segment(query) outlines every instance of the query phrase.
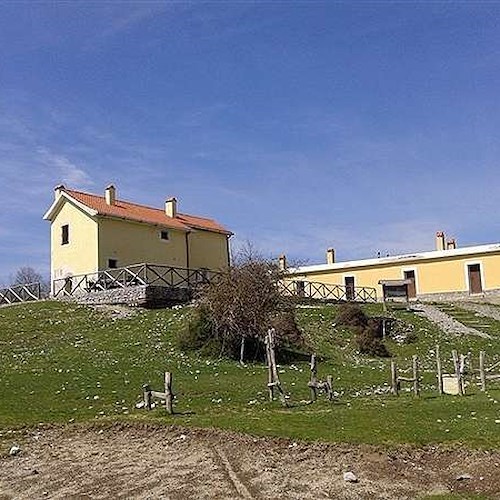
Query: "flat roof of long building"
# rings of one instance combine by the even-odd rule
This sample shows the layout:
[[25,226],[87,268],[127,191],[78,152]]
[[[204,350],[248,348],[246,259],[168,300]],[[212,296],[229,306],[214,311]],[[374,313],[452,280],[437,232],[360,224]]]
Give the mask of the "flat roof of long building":
[[296,267],[287,269],[287,272],[294,274],[300,274],[308,272],[319,272],[324,271],[356,268],[371,267],[394,264],[402,264],[408,262],[435,260],[452,257],[473,256],[500,252],[500,243],[493,244],[465,247],[453,249],[431,251],[414,253],[385,257],[366,259],[338,262],[331,264],[322,264]]

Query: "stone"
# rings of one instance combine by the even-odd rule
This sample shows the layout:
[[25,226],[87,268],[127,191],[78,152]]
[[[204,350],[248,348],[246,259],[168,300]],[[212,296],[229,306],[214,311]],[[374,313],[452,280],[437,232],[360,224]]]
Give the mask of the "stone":
[[21,451],[20,447],[15,445],[10,448],[9,453],[10,456],[14,456],[18,455]]
[[344,481],[352,483],[357,483],[358,481],[358,479],[356,475],[350,471],[343,473],[343,477]]
[[460,474],[460,475],[456,477],[456,479],[457,481],[468,480],[472,479],[472,476],[468,474]]

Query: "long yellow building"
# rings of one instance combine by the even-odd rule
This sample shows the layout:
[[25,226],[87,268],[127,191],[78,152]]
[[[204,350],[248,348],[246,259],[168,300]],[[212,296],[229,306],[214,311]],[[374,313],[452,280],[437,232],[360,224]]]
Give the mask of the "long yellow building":
[[55,188],[55,199],[43,218],[51,222],[51,280],[98,272],[105,269],[123,267],[140,263],[148,263],[194,269],[204,269],[217,270],[229,265],[229,238],[233,234],[213,219],[185,214],[178,211],[176,198],[168,198],[163,209],[153,208],[118,199],[114,185],[108,186],[102,196],[69,189],[61,185]]
[[[382,297],[382,287],[379,282],[385,280],[409,280],[408,290],[410,297],[426,299],[455,298],[463,298],[496,294],[500,295],[500,244],[494,244],[457,248],[455,240],[446,241],[444,232],[436,232],[436,249],[433,251],[360,260],[340,262],[335,262],[335,253],[333,249],[327,250],[327,264],[312,265],[286,269],[287,279],[300,283],[305,281],[339,285],[346,287],[346,296],[353,295],[355,287],[371,287],[376,289],[378,297]],[[282,258],[282,268],[286,260]]]

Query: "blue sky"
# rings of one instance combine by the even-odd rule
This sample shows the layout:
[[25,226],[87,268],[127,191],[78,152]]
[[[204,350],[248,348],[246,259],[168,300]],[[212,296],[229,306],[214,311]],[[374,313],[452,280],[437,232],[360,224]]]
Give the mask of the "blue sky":
[[235,243],[249,240],[269,256],[284,252],[291,258],[316,264],[324,261],[326,247],[336,247],[338,260],[433,249],[435,231],[440,229],[457,238],[460,246],[499,241],[500,155],[500,2],[317,2],[313,1],[267,2],[110,2],[100,1],[28,2],[3,0],[0,5],[0,284],[21,265],[30,265],[45,273],[49,268],[49,224],[40,218],[52,201],[54,185],[63,182],[70,187],[100,193],[110,181],[116,184],[120,198],[160,207],[167,196],[178,196],[181,211],[214,217],[236,233]]

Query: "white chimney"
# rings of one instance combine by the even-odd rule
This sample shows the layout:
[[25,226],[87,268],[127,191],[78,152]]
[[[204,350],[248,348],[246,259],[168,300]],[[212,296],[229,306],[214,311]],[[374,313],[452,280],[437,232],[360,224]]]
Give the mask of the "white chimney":
[[116,200],[116,191],[115,186],[111,184],[105,188],[105,196],[106,204],[109,205],[114,205]]
[[436,234],[436,250],[441,251],[446,249],[445,239],[445,235],[444,232],[440,231],[439,230]]
[[456,249],[457,248],[457,244],[455,239],[454,238],[447,241],[447,248],[448,250],[452,249]]
[[287,262],[286,255],[285,256],[284,254],[279,256],[279,270],[282,271],[286,270],[287,266]]
[[165,211],[166,215],[170,217],[175,218],[177,214],[177,200],[175,197],[171,197],[166,200],[165,205]]
[[65,187],[62,183],[54,188],[54,195],[56,200],[59,198],[63,190],[64,192],[65,188]]
[[327,248],[326,256],[327,264],[334,264],[335,262],[335,249],[331,248],[329,248],[328,250]]

